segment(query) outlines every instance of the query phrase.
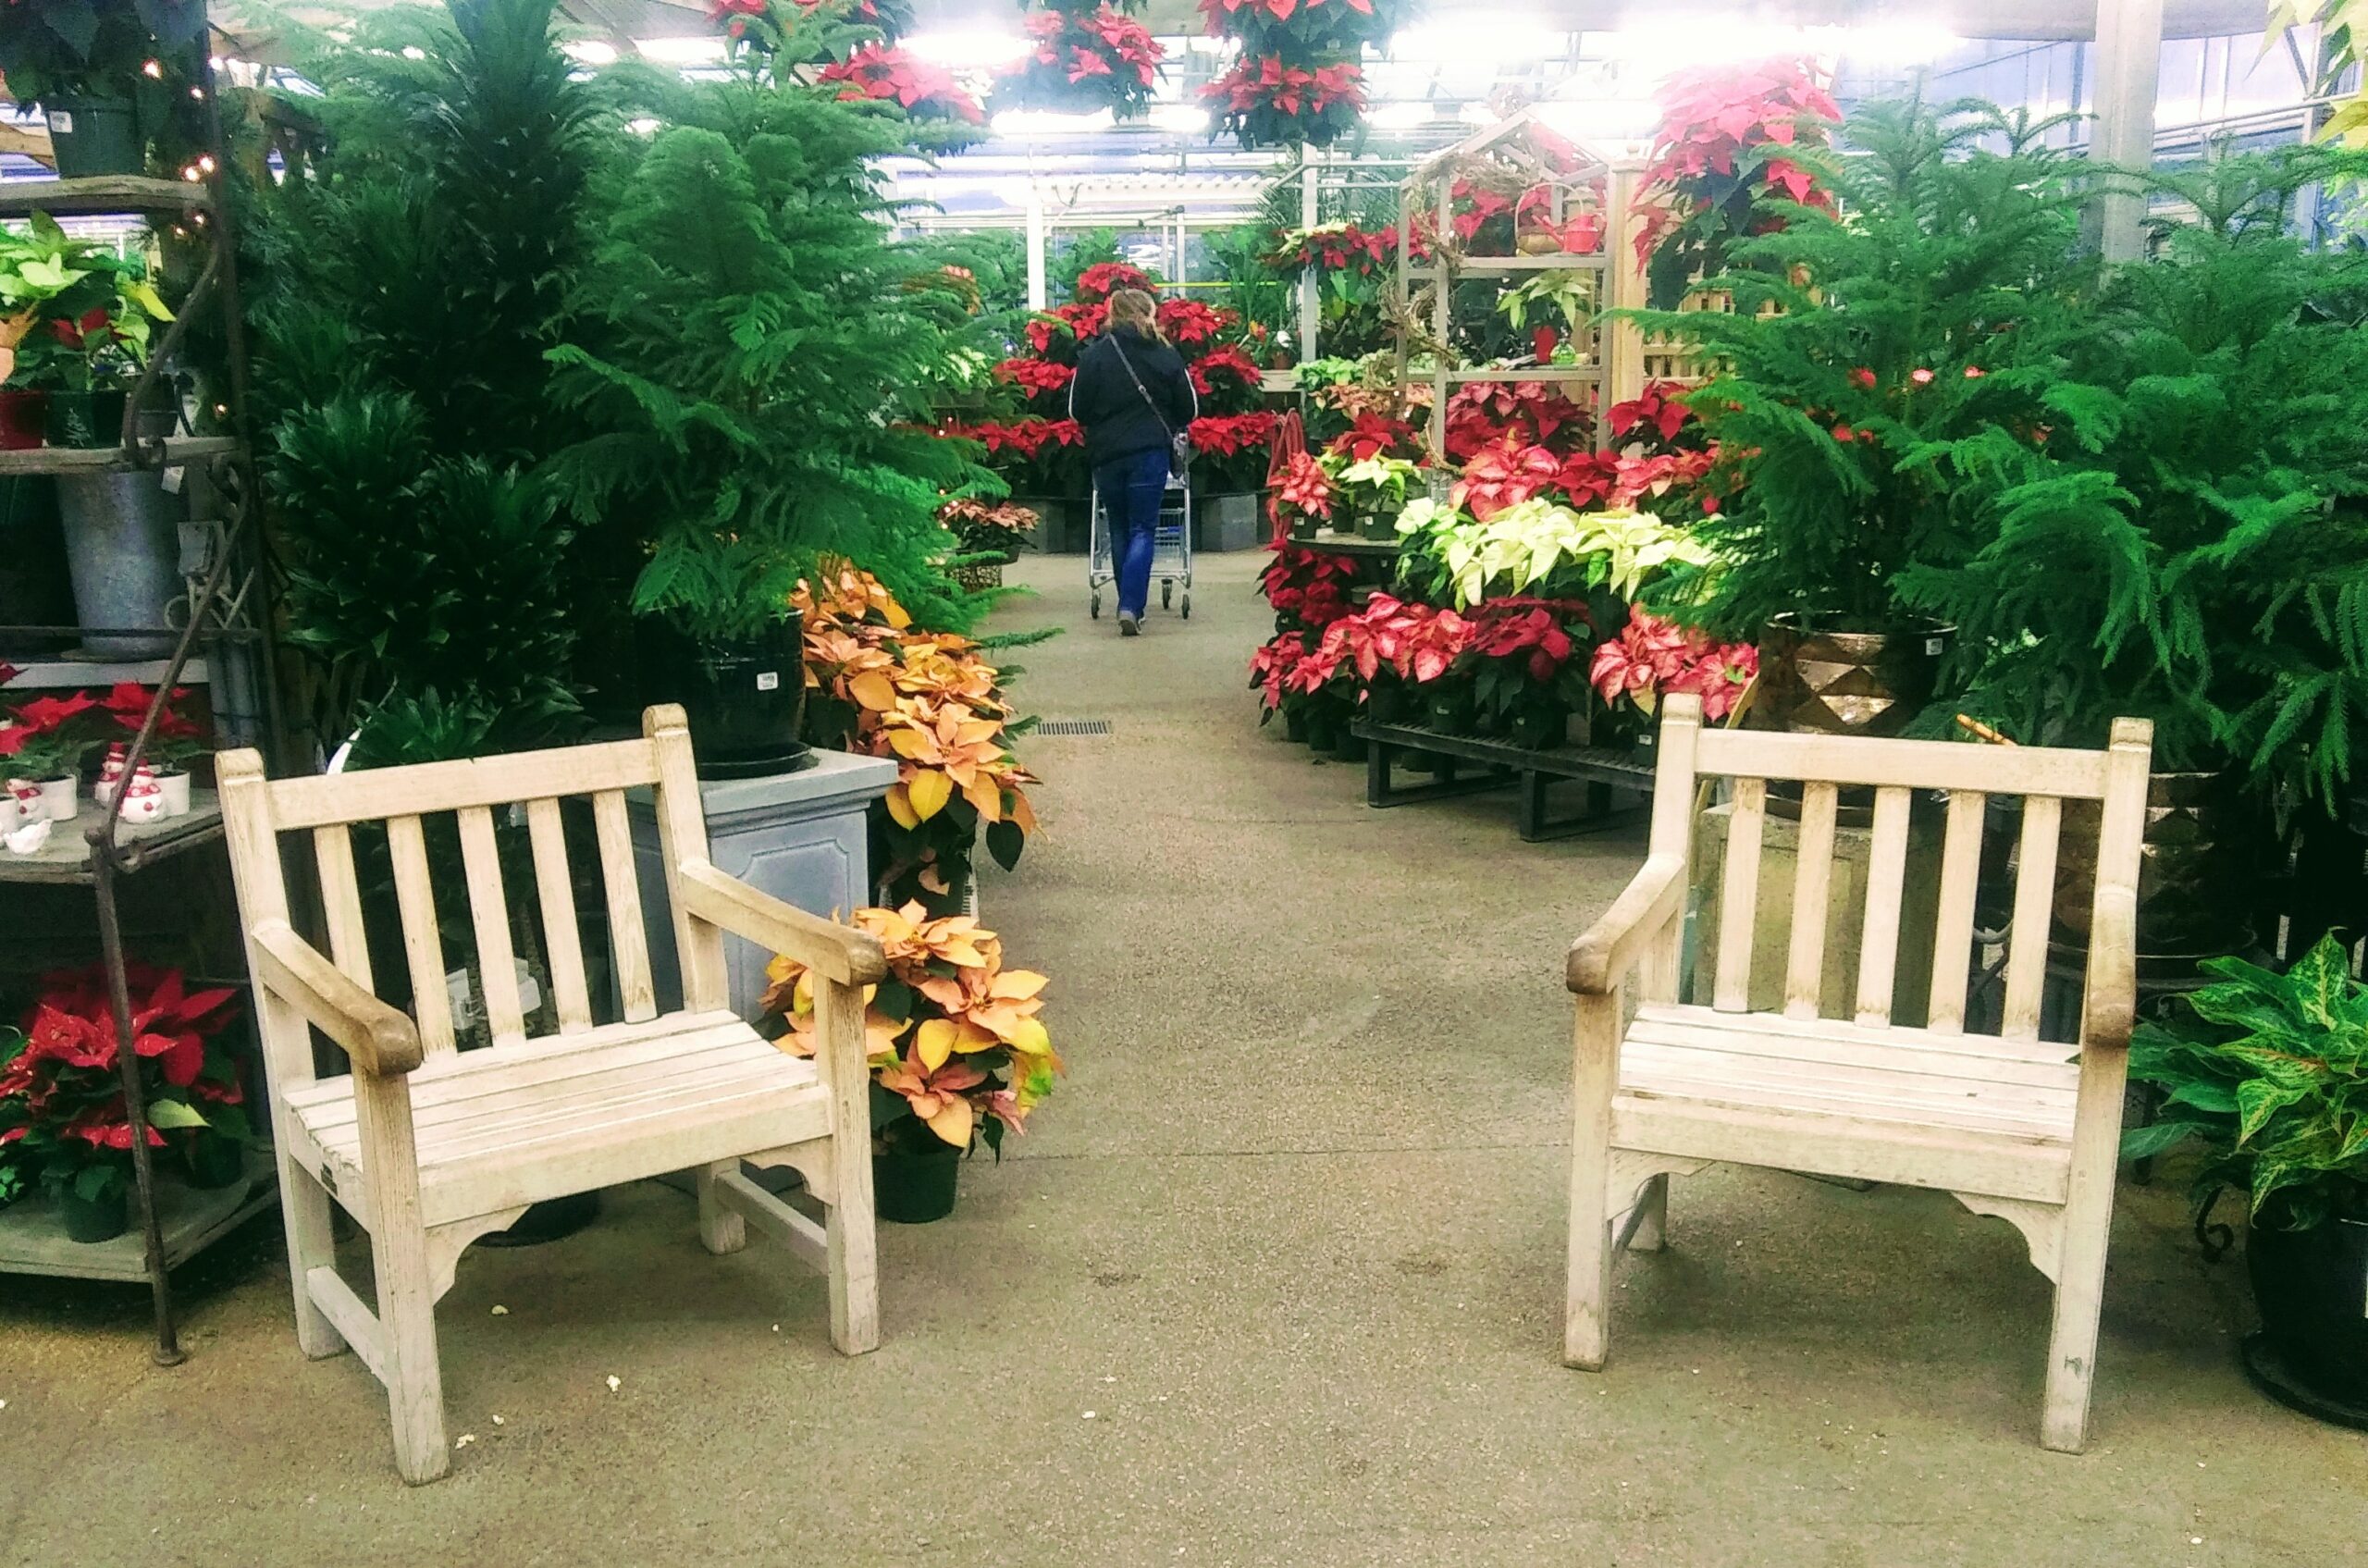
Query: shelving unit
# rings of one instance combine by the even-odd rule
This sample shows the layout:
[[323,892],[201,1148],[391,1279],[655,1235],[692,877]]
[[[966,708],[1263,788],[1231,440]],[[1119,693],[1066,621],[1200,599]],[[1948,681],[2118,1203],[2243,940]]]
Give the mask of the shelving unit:
[[[1633,156],[1610,154],[1556,136],[1554,141],[1578,154],[1576,167],[1556,167],[1524,142],[1538,120],[1526,109],[1434,155],[1416,167],[1400,186],[1398,275],[1409,321],[1422,286],[1430,288],[1433,373],[1424,377],[1407,371],[1415,355],[1412,328],[1401,325],[1399,359],[1401,387],[1429,386],[1432,395],[1428,434],[1433,462],[1443,462],[1447,405],[1454,388],[1467,384],[1538,382],[1595,387],[1597,409],[1636,396],[1642,386],[1642,340],[1631,327],[1601,321],[1602,311],[1642,303],[1642,274],[1629,262],[1633,205],[1642,164]],[[1451,368],[1447,351],[1453,342],[1455,285],[1469,278],[1525,279],[1554,272],[1590,274],[1597,310],[1584,329],[1572,332],[1572,364]],[[1558,229],[1565,223],[1570,192],[1600,184],[1604,191],[1602,236],[1596,251],[1494,256],[1465,256],[1448,240],[1457,172],[1486,157],[1507,161],[1548,195],[1548,216]],[[1416,263],[1412,241],[1426,211],[1432,215],[1436,261]],[[1601,417],[1597,418],[1597,440],[1609,443]]]
[[[266,580],[255,537],[256,488],[248,440],[243,325],[237,287],[235,236],[217,175],[204,183],[123,176],[0,185],[0,217],[131,216],[179,220],[208,240],[204,264],[127,401],[136,410],[203,309],[220,309],[228,355],[226,403],[230,433],[142,440],[127,420],[119,445],[97,449],[44,448],[0,452],[0,475],[72,475],[203,466],[221,510],[203,567],[187,581],[186,611],[178,632],[132,631],[174,637],[168,658],[119,663],[67,656],[39,667],[53,690],[87,673],[92,685],[131,679],[157,689],[128,749],[128,768],[146,756],[173,688],[214,673],[232,645],[253,648],[265,710],[262,740],[275,758],[285,753],[270,648]],[[114,1241],[86,1245],[67,1241],[40,1199],[27,1199],[0,1213],[0,1271],[147,1282],[152,1290],[157,1364],[179,1363],[169,1272],[275,1200],[268,1162],[253,1162],[244,1184],[207,1193],[160,1181],[150,1150],[139,1056],[126,1044],[117,1054],[131,1139],[137,1228]],[[179,818],[139,825],[91,806],[33,856],[0,855],[0,883],[91,886],[118,1040],[133,1037],[117,895],[118,880],[155,862],[210,846],[222,836],[212,792],[192,790],[192,811]],[[8,634],[113,633],[127,629],[6,626]],[[204,87],[218,165],[222,137],[211,79]]]

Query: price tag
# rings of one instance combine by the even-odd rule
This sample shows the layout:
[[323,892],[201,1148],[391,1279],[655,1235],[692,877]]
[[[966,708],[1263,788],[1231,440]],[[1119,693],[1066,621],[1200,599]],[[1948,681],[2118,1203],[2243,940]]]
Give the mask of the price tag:
[[1929,657],[1940,657],[1944,651],[1944,639],[1938,636],[1927,638],[1926,652]]
[[763,693],[777,690],[782,683],[779,672],[769,671],[760,673],[756,677],[756,688]]

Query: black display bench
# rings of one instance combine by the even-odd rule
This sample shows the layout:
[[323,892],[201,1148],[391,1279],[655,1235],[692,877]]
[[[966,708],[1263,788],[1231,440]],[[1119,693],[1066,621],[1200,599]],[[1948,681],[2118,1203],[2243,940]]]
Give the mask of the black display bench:
[[[1382,809],[1508,787],[1520,789],[1518,830],[1523,842],[1536,843],[1627,826],[1646,817],[1646,806],[1617,806],[1620,791],[1649,796],[1655,772],[1649,757],[1626,749],[1569,746],[1531,749],[1497,738],[1443,733],[1424,727],[1360,719],[1351,722],[1350,734],[1366,741],[1368,806]],[[1553,783],[1572,781],[1585,784],[1585,805],[1576,816],[1550,816],[1548,792]],[[1426,784],[1401,785],[1395,782],[1394,772],[1410,751],[1441,759],[1440,771]],[[1483,769],[1476,776],[1457,776],[1464,763]]]

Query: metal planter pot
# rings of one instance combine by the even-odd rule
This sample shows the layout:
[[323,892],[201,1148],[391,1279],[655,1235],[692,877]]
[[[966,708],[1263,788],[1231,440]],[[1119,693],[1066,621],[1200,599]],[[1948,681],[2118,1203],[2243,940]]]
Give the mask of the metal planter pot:
[[2254,1226],[2247,1245],[2249,1273],[2263,1322],[2263,1334],[2290,1377],[2323,1400],[2338,1401],[2356,1409],[2368,1407],[2368,1319],[2360,1309],[2368,1287],[2368,1222],[2335,1216],[2310,1230],[2289,1231]]
[[1932,698],[1955,628],[1937,622],[1913,623],[1885,633],[1838,629],[1834,617],[1805,612],[1774,616],[1763,633],[1758,648],[1760,675],[1754,713],[1755,727],[1850,735],[1892,736],[1898,735]]
[[157,635],[86,635],[82,647],[92,659],[126,661],[155,659],[168,655],[174,641],[169,609],[186,591],[180,569],[180,497],[166,492],[155,472],[128,471],[58,476],[56,485],[79,624],[123,632],[155,627]]
[[[2141,959],[2189,959],[2239,951],[2252,939],[2247,918],[2258,850],[2263,847],[2260,818],[2229,773],[2160,772],[2151,774],[2139,887],[2138,945]],[[2090,926],[2101,803],[2095,801],[2065,800],[2054,913],[2056,942],[2068,948],[2086,949]]]

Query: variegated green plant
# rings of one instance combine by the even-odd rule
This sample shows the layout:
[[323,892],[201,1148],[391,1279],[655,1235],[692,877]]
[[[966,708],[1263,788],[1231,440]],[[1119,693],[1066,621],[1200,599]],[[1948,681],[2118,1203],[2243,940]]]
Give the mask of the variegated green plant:
[[1645,512],[1609,510],[1584,514],[1540,498],[1509,506],[1484,522],[1424,500],[1400,512],[1398,527],[1409,554],[1425,555],[1436,566],[1456,607],[1468,608],[1492,597],[1532,592],[1556,597],[1578,597],[1601,586],[1623,600],[1633,600],[1647,578],[1674,564],[1706,568],[1713,562],[1709,550],[1684,530]]
[[1332,477],[1340,506],[1350,515],[1393,516],[1406,505],[1409,492],[1422,475],[1419,464],[1378,454],[1361,461],[1348,461],[1346,454],[1326,453],[1320,462]]
[[2233,957],[2208,960],[2201,967],[2216,980],[2187,998],[2188,1019],[2140,1028],[2130,1047],[2130,1075],[2167,1093],[2159,1119],[2124,1134],[2124,1156],[2140,1158],[2193,1142],[2205,1155],[2195,1184],[2200,1204],[2226,1187],[2245,1191],[2254,1222],[2280,1228],[2307,1229],[2331,1216],[2368,1218],[2368,990],[2350,975],[2345,945],[2331,933],[2281,975]]

